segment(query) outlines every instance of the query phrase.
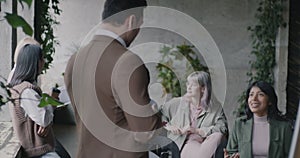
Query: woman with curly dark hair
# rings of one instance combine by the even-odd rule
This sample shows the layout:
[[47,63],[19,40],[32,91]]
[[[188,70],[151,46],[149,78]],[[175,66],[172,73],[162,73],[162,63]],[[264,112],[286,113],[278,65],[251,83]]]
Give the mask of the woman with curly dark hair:
[[271,85],[266,82],[262,81],[258,81],[251,84],[247,90],[246,95],[245,106],[245,110],[246,116],[237,119],[235,122],[229,138],[229,141],[227,147],[224,151],[224,158],[284,158],[288,157],[290,145],[292,137],[292,126],[283,118],[281,113],[278,109],[277,102],[277,96],[274,89]]

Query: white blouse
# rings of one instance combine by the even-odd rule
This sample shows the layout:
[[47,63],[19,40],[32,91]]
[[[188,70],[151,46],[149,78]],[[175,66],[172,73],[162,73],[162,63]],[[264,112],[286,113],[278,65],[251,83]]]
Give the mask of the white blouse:
[[21,95],[21,99],[20,106],[24,109],[25,113],[25,116],[29,116],[35,123],[43,127],[45,127],[49,125],[53,120],[53,107],[49,105],[45,107],[42,108],[38,107],[41,98],[37,92],[32,89],[28,88],[26,89],[25,89]]

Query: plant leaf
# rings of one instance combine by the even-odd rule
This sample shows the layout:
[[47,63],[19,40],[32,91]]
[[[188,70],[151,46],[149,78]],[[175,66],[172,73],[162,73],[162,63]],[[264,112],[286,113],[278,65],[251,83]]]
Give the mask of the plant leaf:
[[19,0],[19,2],[22,6],[22,8],[24,8],[23,3],[24,1],[28,6],[30,9],[32,2],[32,0]]
[[6,12],[6,14],[5,18],[7,21],[13,28],[22,27],[24,33],[30,36],[32,36],[33,32],[33,31],[30,25],[26,22],[24,18],[16,14],[11,14]]
[[54,106],[58,106],[63,104],[65,104],[55,99],[48,94],[44,93],[43,92],[42,97],[40,103],[38,106],[39,107],[44,107],[50,105]]

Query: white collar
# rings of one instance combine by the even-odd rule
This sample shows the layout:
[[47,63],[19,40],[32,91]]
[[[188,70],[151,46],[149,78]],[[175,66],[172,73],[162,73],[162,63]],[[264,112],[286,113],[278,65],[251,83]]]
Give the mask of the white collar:
[[97,31],[96,35],[102,35],[112,37],[112,38],[118,40],[116,41],[121,42],[119,43],[125,47],[127,47],[125,41],[119,36],[115,33],[111,31],[105,29],[101,29]]

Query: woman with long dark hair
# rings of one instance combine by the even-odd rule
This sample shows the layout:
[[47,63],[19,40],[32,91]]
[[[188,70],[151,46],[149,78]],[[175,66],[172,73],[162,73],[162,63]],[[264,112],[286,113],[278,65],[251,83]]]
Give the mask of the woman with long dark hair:
[[18,43],[15,49],[14,56],[14,66],[10,73],[9,74],[7,79],[7,83],[10,83],[12,77],[15,69],[16,67],[17,60],[19,53],[21,49],[22,48],[27,44],[32,44],[40,46],[40,45],[36,40],[31,37],[26,37],[24,38],[18,42]]
[[292,137],[292,128],[289,122],[285,121],[281,113],[278,109],[277,102],[277,96],[274,89],[271,85],[266,82],[262,81],[258,81],[251,84],[247,90],[246,94],[245,107],[246,116],[241,117],[236,120],[229,138],[227,148],[224,153],[225,158],[270,158],[286,158],[288,157],[290,145]]
[[44,61],[43,57],[42,50],[38,45],[30,44],[26,44],[20,51],[17,60],[16,66],[11,80],[9,84],[13,102],[9,105],[12,118],[13,126],[24,152],[27,157],[42,158],[57,158],[61,157],[55,152],[55,139],[53,131],[51,126],[53,118],[53,108],[51,105],[44,107],[38,107],[42,93],[41,89],[37,85],[37,79],[39,74],[41,74],[44,65]]

